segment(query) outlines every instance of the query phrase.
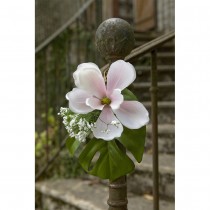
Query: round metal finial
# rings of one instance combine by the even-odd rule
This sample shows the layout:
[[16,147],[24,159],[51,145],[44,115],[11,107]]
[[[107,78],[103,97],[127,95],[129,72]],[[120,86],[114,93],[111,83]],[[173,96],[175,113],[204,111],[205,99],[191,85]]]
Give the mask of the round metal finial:
[[95,38],[96,46],[97,48],[100,53],[107,61],[112,62],[119,59],[124,59],[124,57],[130,53],[134,46],[134,42],[135,42],[133,30],[130,24],[126,21],[122,19],[118,18],[110,18],[101,23],[98,28],[96,32],[96,36]]

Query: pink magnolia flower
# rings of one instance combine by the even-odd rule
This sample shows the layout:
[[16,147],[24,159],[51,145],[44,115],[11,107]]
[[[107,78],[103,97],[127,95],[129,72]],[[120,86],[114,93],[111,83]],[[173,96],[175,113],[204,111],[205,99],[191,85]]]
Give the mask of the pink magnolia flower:
[[93,134],[96,138],[100,138],[108,141],[121,136],[123,129],[123,125],[128,128],[132,129],[136,129],[140,128],[145,125],[149,122],[148,112],[145,108],[140,102],[136,101],[125,101],[121,91],[127,87],[135,80],[136,76],[136,72],[133,66],[129,63],[122,60],[119,60],[111,64],[110,68],[107,75],[107,85],[105,82],[100,70],[99,70],[98,66],[92,63],[86,63],[80,64],[76,70],[73,75],[77,88],[75,88],[66,95],[66,97],[69,101],[69,107],[72,111],[76,113],[83,114],[88,113],[94,110],[102,110],[96,122],[96,126],[92,130]]

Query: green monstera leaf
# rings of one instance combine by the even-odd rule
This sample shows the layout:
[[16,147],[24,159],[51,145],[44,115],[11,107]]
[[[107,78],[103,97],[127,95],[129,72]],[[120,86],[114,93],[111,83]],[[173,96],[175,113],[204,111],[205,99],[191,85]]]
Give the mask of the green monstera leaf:
[[74,139],[76,138],[71,138],[69,137],[66,141],[66,146],[68,149],[71,157],[74,156],[75,153],[81,143],[80,141],[76,140]]
[[124,147],[129,151],[130,151],[138,162],[141,162],[144,151],[145,140],[146,134],[146,126],[141,127],[143,128],[137,129],[133,129],[131,130],[125,127],[124,126],[124,130],[120,138],[117,139],[124,145]]
[[137,97],[128,89],[124,89],[122,92],[123,97],[124,95],[124,100],[127,101],[133,100],[138,101]]
[[[107,179],[114,180],[121,176],[125,175],[133,171],[135,167],[134,163],[132,161],[118,146],[115,140],[111,141],[107,141],[96,139],[91,139],[87,144],[81,153],[79,157],[79,161],[82,166],[88,173],[92,175],[97,176],[103,179]],[[98,159],[96,158],[98,160],[93,160],[95,155],[98,153],[100,153]]]

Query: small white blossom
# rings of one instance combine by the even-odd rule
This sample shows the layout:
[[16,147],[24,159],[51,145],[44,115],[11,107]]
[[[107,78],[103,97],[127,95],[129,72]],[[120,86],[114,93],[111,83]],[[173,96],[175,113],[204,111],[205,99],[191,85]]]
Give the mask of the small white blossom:
[[116,126],[118,128],[120,126],[120,122],[118,121],[114,121],[116,120],[110,122],[112,123],[109,124]]
[[107,128],[107,129],[100,131],[103,133],[109,134],[109,133],[111,130]]
[[[60,109],[60,113],[57,114],[60,115],[63,117],[63,124],[64,124],[66,129],[69,134],[69,136],[73,138],[73,137],[77,140],[81,142],[85,142],[87,137],[91,135],[92,134],[92,130],[95,125],[95,122],[92,121],[94,120],[90,118],[93,114],[88,116],[83,114],[84,115],[76,114],[71,114],[73,113],[69,111],[69,108],[65,108],[61,107]],[[89,119],[90,121],[90,122],[88,121]]]

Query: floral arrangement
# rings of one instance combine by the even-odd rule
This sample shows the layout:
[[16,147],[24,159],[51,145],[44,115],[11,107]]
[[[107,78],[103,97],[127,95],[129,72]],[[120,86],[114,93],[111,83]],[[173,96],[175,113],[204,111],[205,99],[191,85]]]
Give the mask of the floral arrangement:
[[69,135],[66,145],[71,155],[74,155],[80,146],[80,152],[78,159],[83,168],[90,174],[97,176],[103,179],[108,179],[113,180],[117,178],[133,171],[135,167],[133,162],[126,152],[125,148],[131,153],[138,162],[141,162],[144,149],[146,130],[146,125],[149,121],[149,115],[142,103],[138,102],[136,97],[127,87],[136,79],[136,72],[133,66],[129,63],[122,60],[119,60],[111,64],[106,77],[104,78],[100,70],[96,64],[92,63],[84,63],[79,65],[73,75],[76,88],[66,94],[66,97],[69,102],[69,108],[61,108],[59,113],[63,119],[63,123]]

